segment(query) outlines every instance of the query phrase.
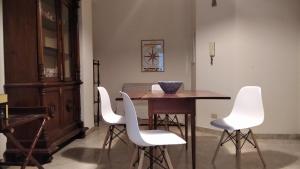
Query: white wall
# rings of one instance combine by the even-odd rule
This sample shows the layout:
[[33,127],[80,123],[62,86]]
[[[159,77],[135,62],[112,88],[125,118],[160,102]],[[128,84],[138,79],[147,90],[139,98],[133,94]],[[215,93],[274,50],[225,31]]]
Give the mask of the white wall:
[[[196,49],[197,53],[197,88],[215,90],[233,97],[232,100],[234,100],[236,94],[241,87],[245,85],[258,85],[262,87],[262,91],[265,110],[265,123],[255,130],[259,133],[287,133],[292,134],[300,131],[298,126],[299,120],[299,110],[297,103],[299,100],[298,91],[300,90],[299,83],[297,79],[298,75],[299,44],[300,20],[300,1],[296,0],[267,0],[263,1],[259,0],[234,0],[218,1],[218,7],[214,8],[210,8],[210,1],[204,0],[197,0],[196,21],[197,45]],[[210,127],[209,123],[211,113],[218,113],[219,116],[225,116],[231,109],[233,101],[198,101],[198,126]],[[215,65],[210,67],[208,52],[208,44],[211,40],[216,42],[216,50]]]
[[93,94],[93,43],[92,20],[92,0],[81,0],[80,3],[80,15],[79,22],[80,54],[80,58],[81,80],[83,81],[83,85],[81,85],[81,117],[84,123],[84,126],[90,128],[94,126],[94,121],[93,113],[94,115]]
[[[130,82],[152,82],[160,80],[179,80],[184,81],[185,88],[189,89],[191,86],[191,64],[192,48],[193,26],[193,0],[152,0],[148,1],[134,0],[93,0],[94,17],[93,21],[94,31],[94,56],[100,59],[101,66],[100,67],[101,84],[108,89],[113,98],[118,95],[123,83]],[[152,73],[141,72],[141,41],[147,39],[165,39],[165,72],[161,73]]]
[[[297,80],[298,84],[297,82],[298,86],[298,101],[300,101],[300,58],[299,56],[298,58],[298,62],[297,60],[298,66],[298,78],[297,76],[298,82]],[[298,40],[299,38],[298,43],[298,55],[300,56],[300,31],[298,34]],[[298,119],[297,117],[298,121],[298,133],[300,133],[300,113],[298,113]],[[298,112],[300,112],[300,104],[298,104]]]

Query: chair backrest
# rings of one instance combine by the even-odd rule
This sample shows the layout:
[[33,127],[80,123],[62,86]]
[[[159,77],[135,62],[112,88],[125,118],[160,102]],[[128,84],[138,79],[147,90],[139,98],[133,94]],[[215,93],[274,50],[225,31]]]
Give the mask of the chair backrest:
[[246,86],[242,88],[241,88],[239,92],[236,97],[232,112],[231,111],[230,117],[231,115],[236,116],[244,116],[249,119],[254,120],[259,124],[261,124],[264,120],[264,111],[262,97],[261,92],[261,88],[257,86]]
[[114,114],[113,110],[112,109],[109,95],[107,91],[104,87],[100,86],[99,85],[98,90],[100,94],[101,106],[101,112],[103,119],[107,122],[109,121],[107,120],[110,115],[110,114]]
[[151,91],[163,91],[159,84],[153,84],[151,87]]
[[143,139],[140,133],[136,112],[134,105],[132,101],[129,96],[125,93],[123,92],[119,92],[122,94],[124,107],[125,111],[126,127],[127,133],[130,140],[137,145],[144,145],[146,144]]

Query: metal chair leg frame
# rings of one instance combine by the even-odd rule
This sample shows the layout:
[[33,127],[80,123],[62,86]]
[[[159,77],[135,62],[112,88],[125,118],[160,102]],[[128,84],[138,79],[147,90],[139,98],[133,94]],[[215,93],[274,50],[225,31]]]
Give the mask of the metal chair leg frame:
[[[149,151],[145,151],[145,156],[151,160],[149,161],[152,161],[153,162],[152,167],[153,165],[153,164],[157,164],[160,167],[164,169],[169,169],[163,165],[164,161],[165,163],[166,161],[164,157],[164,151],[161,147],[157,146],[155,147],[149,147],[150,150]],[[158,156],[157,154],[155,150],[156,150],[158,149],[160,150],[160,154]],[[146,169],[151,169],[151,163],[150,166]]]
[[[120,135],[126,131],[125,128],[121,130],[116,127],[115,125],[110,125],[108,129],[106,134],[102,148],[102,150],[105,150],[106,145],[108,145],[108,153],[110,153],[112,142],[115,138],[119,138],[120,140],[126,144],[127,144],[127,142],[123,140],[120,136]],[[116,130],[117,130],[117,132],[113,131]]]
[[[181,137],[186,139],[186,141],[187,141],[186,137],[188,137],[184,135],[182,130],[181,128],[181,124],[179,122],[178,118],[176,114],[175,113],[174,118],[172,118],[168,115],[170,114],[165,114],[165,118],[162,120],[160,119],[162,119],[159,114],[157,117],[157,121],[162,121],[163,124],[165,128],[165,130],[169,131],[169,126],[172,125],[176,125],[176,126],[180,132]],[[188,125],[187,124],[187,117],[185,114],[185,129]],[[162,123],[158,123],[157,126],[158,126]],[[188,130],[187,132],[187,128],[185,133],[187,134]]]
[[[173,168],[166,146],[161,147],[163,148],[159,147],[136,147],[133,153],[129,168],[130,169],[134,169],[135,165],[138,164],[138,169],[140,169],[143,165],[144,158],[147,157],[147,158],[152,160],[155,164],[163,169],[173,169]],[[159,149],[161,153],[157,156],[153,156],[153,155],[150,150],[152,149],[150,148],[159,148]],[[145,150],[148,148],[149,148],[149,151]],[[149,165],[148,169],[151,168]],[[165,162],[166,166],[164,164]]]
[[[226,130],[224,130],[222,134],[218,145],[212,160],[212,164],[214,165],[216,157],[218,153],[221,146],[229,141],[232,141],[235,146],[236,150],[236,168],[239,169],[241,168],[241,150],[245,143],[246,142],[247,142],[254,146],[254,148],[256,148],[264,168],[266,168],[266,164],[264,160],[261,152],[258,145],[253,133],[251,129],[248,130],[250,131],[246,134],[244,134],[239,130],[237,130],[231,133],[230,133]],[[250,134],[253,141],[253,143],[249,138],[250,136]],[[224,139],[225,134],[229,135]],[[244,140],[242,144],[241,145],[242,140]],[[235,132],[235,136],[234,134]]]
[[178,119],[177,115],[175,115],[174,118],[176,121],[177,127],[179,130],[182,138],[184,138],[184,136],[183,132],[181,128],[181,126]]

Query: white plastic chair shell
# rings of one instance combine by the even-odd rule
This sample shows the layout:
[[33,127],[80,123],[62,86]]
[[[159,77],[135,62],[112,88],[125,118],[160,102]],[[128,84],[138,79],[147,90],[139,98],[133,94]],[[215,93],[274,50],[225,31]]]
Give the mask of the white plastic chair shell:
[[263,123],[264,119],[264,111],[262,97],[261,92],[261,88],[257,86],[246,86],[242,88],[241,88],[238,94],[237,95],[233,108],[231,112],[227,117],[220,119],[215,120],[211,122],[211,126],[212,125],[216,127],[228,130],[238,130],[245,129],[257,126]]
[[151,91],[163,91],[159,84],[153,84],[151,87]]
[[125,124],[125,117],[114,113],[114,112],[111,107],[110,97],[109,96],[107,90],[103,87],[99,86],[101,87],[98,87],[98,90],[100,94],[101,102],[101,113],[104,120],[106,122],[110,124]]
[[140,131],[138,124],[135,107],[134,107],[133,103],[130,98],[126,93],[122,92],[119,92],[122,94],[124,107],[125,111],[126,127],[128,136],[131,141],[137,145],[142,147],[157,146],[169,145],[186,144],[185,140],[184,140],[175,134],[167,131],[161,130],[142,130]]

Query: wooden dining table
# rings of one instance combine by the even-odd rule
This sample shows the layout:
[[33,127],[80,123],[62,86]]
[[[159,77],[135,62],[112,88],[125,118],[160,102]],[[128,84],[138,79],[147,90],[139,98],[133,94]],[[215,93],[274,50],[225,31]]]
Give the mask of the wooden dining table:
[[[204,99],[215,100],[227,100],[231,98],[229,97],[215,92],[203,90],[183,90],[178,92],[174,94],[165,94],[164,92],[156,91],[140,91],[136,92],[132,91],[127,93],[132,100],[148,100],[148,119],[149,129],[152,129],[156,127],[154,121],[155,115],[160,114],[181,114],[190,115],[191,123],[191,139],[192,145],[191,143],[192,161],[192,169],[196,169],[196,100]],[[151,162],[151,168],[153,167]]]

